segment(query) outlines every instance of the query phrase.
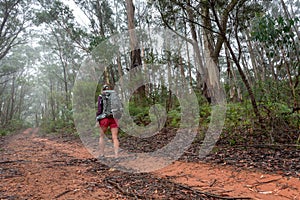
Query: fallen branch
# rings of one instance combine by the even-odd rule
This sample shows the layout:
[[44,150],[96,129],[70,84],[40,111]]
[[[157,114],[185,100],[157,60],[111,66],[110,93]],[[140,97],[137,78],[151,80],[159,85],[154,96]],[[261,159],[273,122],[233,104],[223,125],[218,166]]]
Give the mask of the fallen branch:
[[[0,161],[0,164],[6,164],[15,163],[22,162],[26,162],[26,160],[9,160],[5,161]],[[28,160],[27,162],[29,162]]]
[[250,188],[265,184],[272,183],[270,182],[275,182],[281,180],[281,178],[277,178],[279,179],[274,179],[262,182],[259,182],[255,184],[251,185],[247,185],[248,188]]
[[106,181],[117,188],[120,192],[127,196],[131,196],[135,198],[136,199],[140,198],[144,199],[144,196],[138,195],[128,192],[119,185],[118,183],[111,180],[109,180],[107,179]]
[[209,186],[210,187],[212,187],[217,181],[215,178]]
[[247,197],[226,197],[211,193],[198,190],[193,189],[187,186],[180,184],[175,184],[183,188],[191,191],[195,193],[206,195],[206,196],[215,198],[219,199],[232,200],[238,200],[236,199],[243,200],[250,200],[253,198]]
[[56,199],[59,198],[64,195],[70,192],[71,192],[71,190],[67,190],[55,196]]
[[[21,174],[17,174],[15,175],[11,175],[2,177],[0,178],[6,179],[18,177],[19,177],[23,176]],[[1,197],[0,199],[2,200]]]
[[300,146],[299,144],[255,144],[251,145],[235,145],[236,148],[260,148],[281,149],[284,147],[288,147],[299,148]]

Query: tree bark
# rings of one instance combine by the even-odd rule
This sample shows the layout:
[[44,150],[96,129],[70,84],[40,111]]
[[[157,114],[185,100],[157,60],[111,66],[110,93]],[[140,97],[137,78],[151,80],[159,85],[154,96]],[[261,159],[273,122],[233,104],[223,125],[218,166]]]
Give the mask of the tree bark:
[[133,4],[132,0],[126,0],[127,16],[128,23],[128,27],[130,39],[130,43],[131,51],[130,55],[131,59],[131,69],[141,65],[142,64],[141,55],[141,50],[140,50],[138,41],[136,35],[134,19],[134,15],[135,8]]
[[[134,18],[135,14],[134,15],[135,9],[135,8],[132,0],[126,0],[126,4],[127,14],[128,25],[130,40],[130,44],[131,50],[130,54],[131,62],[130,67],[131,69],[135,69],[137,67],[142,65],[141,53],[141,49],[140,49],[138,40],[137,39],[135,28],[135,22]],[[143,99],[145,96],[145,86],[141,86],[137,91],[138,98]],[[137,78],[141,78],[143,77],[139,77]]]
[[[220,23],[220,21],[213,6],[211,6],[215,20],[219,30],[219,34],[223,37],[225,43],[237,68],[243,82],[244,83],[249,95],[253,109],[255,114],[258,119],[259,122],[262,126],[263,120],[263,119],[259,112],[256,100],[252,89],[243,70],[241,64],[240,66],[239,60],[236,55],[232,48],[229,40],[226,35],[226,29],[223,29],[223,28]],[[239,52],[241,50],[240,48],[239,39],[236,33],[236,39],[238,43],[239,48]],[[238,29],[234,30],[237,31],[237,30]]]

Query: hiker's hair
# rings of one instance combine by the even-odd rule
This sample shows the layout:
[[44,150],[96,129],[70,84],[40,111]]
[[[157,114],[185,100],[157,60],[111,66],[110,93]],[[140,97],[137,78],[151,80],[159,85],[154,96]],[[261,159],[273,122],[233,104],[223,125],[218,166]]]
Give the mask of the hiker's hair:
[[102,88],[103,92],[105,90],[111,90],[112,88],[110,84],[104,84]]

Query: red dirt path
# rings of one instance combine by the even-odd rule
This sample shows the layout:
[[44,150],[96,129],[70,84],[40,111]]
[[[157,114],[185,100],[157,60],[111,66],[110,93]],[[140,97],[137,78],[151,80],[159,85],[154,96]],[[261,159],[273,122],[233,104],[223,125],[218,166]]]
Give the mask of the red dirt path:
[[[99,177],[88,172],[90,168],[89,164],[75,166],[73,165],[61,165],[66,161],[73,159],[84,159],[92,157],[81,143],[77,141],[65,141],[62,139],[51,139],[44,137],[38,135],[38,129],[28,129],[21,133],[7,137],[0,149],[0,199],[89,199],[124,199],[119,193],[109,187],[94,187],[103,184],[103,177]],[[247,171],[232,167],[216,165],[205,163],[186,163],[177,161],[166,167],[153,173],[156,176],[189,186],[194,189],[208,192],[220,195],[227,195],[231,197],[250,197],[253,199],[274,200],[289,199],[300,200],[300,180],[295,178],[289,178],[257,171]]]

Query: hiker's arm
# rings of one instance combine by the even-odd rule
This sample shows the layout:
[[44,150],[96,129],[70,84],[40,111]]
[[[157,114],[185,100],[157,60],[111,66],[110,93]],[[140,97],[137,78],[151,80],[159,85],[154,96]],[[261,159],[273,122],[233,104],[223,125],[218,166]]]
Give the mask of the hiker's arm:
[[102,112],[102,98],[99,94],[98,99],[98,109],[96,115],[97,116],[101,114]]

